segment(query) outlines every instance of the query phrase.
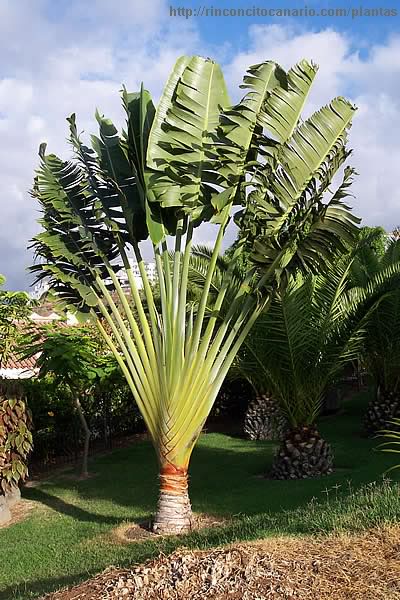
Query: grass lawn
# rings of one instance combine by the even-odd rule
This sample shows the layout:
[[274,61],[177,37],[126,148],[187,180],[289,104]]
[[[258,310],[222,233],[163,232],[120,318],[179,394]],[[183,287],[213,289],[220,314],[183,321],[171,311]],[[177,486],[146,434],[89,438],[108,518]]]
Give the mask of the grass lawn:
[[[126,545],[118,543],[109,532],[123,522],[146,520],[154,510],[157,498],[157,465],[151,445],[145,442],[93,459],[89,467],[94,477],[82,482],[69,478],[67,473],[42,482],[38,487],[24,488],[23,497],[39,503],[27,519],[0,531],[0,599],[28,599],[80,580],[110,565],[127,565],[150,558],[162,551],[169,552],[182,544],[193,547],[207,547],[237,540],[257,538],[277,534],[312,534],[338,529],[354,529],[372,526],[384,521],[394,522],[400,519],[400,501],[397,486],[387,484],[380,490],[371,486],[358,493],[359,487],[374,481],[381,481],[383,472],[395,462],[396,456],[372,451],[378,442],[359,437],[361,418],[368,398],[364,392],[345,405],[345,412],[338,416],[321,419],[319,428],[334,448],[336,469],[330,477],[312,480],[290,481],[271,481],[258,477],[271,463],[274,444],[267,442],[251,442],[220,434],[202,435],[192,457],[190,490],[193,509],[198,512],[235,517],[231,524],[224,527],[195,532],[182,538],[153,539]],[[398,470],[391,475],[398,482]]]

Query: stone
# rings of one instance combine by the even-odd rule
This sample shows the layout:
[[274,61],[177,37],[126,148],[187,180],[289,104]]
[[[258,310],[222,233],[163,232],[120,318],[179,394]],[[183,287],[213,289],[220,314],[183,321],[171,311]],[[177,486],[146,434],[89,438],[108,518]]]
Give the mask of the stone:
[[11,515],[9,506],[7,501],[5,497],[1,495],[0,496],[0,525],[3,525],[7,523],[11,520]]
[[11,492],[7,492],[6,495],[6,500],[9,507],[10,508],[11,508],[21,500],[21,493],[19,488],[15,487]]

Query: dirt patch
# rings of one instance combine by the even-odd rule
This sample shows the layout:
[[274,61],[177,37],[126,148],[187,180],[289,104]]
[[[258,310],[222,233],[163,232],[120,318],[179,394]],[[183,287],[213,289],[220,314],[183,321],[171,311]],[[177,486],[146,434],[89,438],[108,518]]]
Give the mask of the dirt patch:
[[[152,524],[151,520],[140,523],[126,523],[113,530],[111,534],[114,541],[121,543],[129,543],[146,540],[147,539],[159,539],[162,537],[166,537],[153,533],[151,528]],[[228,520],[225,518],[204,514],[195,514],[193,518],[192,531],[207,528],[219,526],[227,524]]]
[[22,499],[15,505],[11,508],[11,520],[4,524],[0,526],[0,530],[11,526],[26,519],[34,509],[38,507],[38,504],[35,502]]
[[334,535],[318,538],[276,538],[206,551],[191,551],[183,549],[131,569],[110,568],[98,576],[71,589],[57,592],[46,596],[46,600],[201,600],[205,599],[226,600],[400,600],[400,525],[370,531],[359,535]]

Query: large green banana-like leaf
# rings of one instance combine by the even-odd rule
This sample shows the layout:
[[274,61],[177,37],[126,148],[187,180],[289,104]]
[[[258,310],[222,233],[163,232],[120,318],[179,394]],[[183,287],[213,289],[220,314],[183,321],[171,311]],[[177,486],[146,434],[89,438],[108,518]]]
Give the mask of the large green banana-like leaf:
[[[271,60],[249,67],[240,87],[248,91],[242,100],[234,106],[224,111],[221,117],[221,125],[219,129],[219,134],[224,143],[220,146],[221,164],[220,173],[230,184],[236,184],[243,175],[244,166],[248,160],[255,157],[250,156],[253,139],[256,132],[260,133],[265,107],[270,94],[275,88],[287,88],[287,76],[281,67]],[[271,123],[273,119],[271,114]]]
[[177,60],[175,65],[170,74],[158,103],[154,119],[154,125],[150,133],[148,141],[147,164],[150,169],[156,170],[160,168],[160,163],[168,160],[169,154],[163,152],[163,148],[159,143],[160,139],[163,134],[162,129],[169,111],[172,105],[176,88],[180,79],[191,60],[191,57],[183,56]]
[[[145,207],[147,229],[152,240],[157,243],[164,239],[170,228],[173,233],[176,229],[176,218],[172,218],[171,211],[163,217],[159,205],[148,201],[147,192],[147,178],[148,174],[147,163],[147,151],[149,139],[154,121],[156,112],[149,93],[142,85],[139,93],[128,93],[124,87],[123,94],[123,103],[128,117],[126,138],[126,152],[135,175],[135,181]],[[156,123],[160,121],[160,111],[164,103],[159,104]],[[184,57],[181,62],[185,62]]]
[[276,86],[270,93],[263,106],[263,110],[259,119],[259,123],[281,143],[286,143],[291,137],[297,125],[312,86],[318,67],[312,63],[303,60],[289,70],[287,74],[287,88],[280,86]]
[[155,109],[149,92],[145,90],[142,83],[141,89],[139,93],[128,93],[124,87],[122,96],[124,106],[127,116],[126,152],[134,168],[137,182],[145,194],[145,178],[147,150],[149,137],[155,117]]
[[[342,200],[348,195],[348,189],[351,184],[354,171],[349,168],[344,171],[343,181],[325,205],[323,201],[323,194],[331,179],[327,174],[329,170],[325,172],[323,185],[318,185],[315,181],[308,189],[307,195],[298,203],[295,211],[287,213],[285,207],[268,199],[259,189],[252,192],[244,215],[241,219],[253,240],[253,249],[252,258],[261,269],[267,272],[274,265],[280,280],[284,283],[293,269],[299,269],[305,272],[310,271],[317,273],[323,270],[334,254],[346,251],[346,243],[351,244],[357,230],[356,226],[359,221]],[[337,167],[329,169],[332,178]],[[280,227],[276,232],[277,220],[281,220]]]
[[[304,123],[297,128],[289,142],[283,148],[280,157],[282,165],[275,174],[272,184],[272,190],[289,212],[292,209],[296,201],[300,199],[313,177],[317,176],[324,165],[346,142],[346,133],[350,125],[355,109],[348,101],[339,97],[315,113]],[[276,227],[280,226],[281,220],[278,220]]]
[[[236,221],[243,232],[253,240],[253,259],[265,272],[264,280],[268,280],[271,268],[283,284],[288,281],[286,275],[293,267],[318,272],[329,259],[332,252],[344,250],[344,243],[349,243],[355,237],[357,220],[342,201],[347,194],[355,170],[347,168],[344,173],[343,182],[325,205],[323,201],[334,176],[349,155],[346,148],[347,134],[355,108],[342,98],[337,98],[300,125],[296,123],[315,74],[315,67],[301,62],[291,73],[286,90],[278,87],[272,91],[267,101],[272,107],[263,111],[272,132],[276,112],[272,110],[279,100],[292,98],[293,108],[285,110],[288,117],[284,124],[277,122],[282,139],[292,135],[277,147],[272,146],[273,162],[259,157],[251,166],[252,177],[250,183],[253,187],[249,194],[245,209],[236,214]],[[271,143],[264,137],[264,143]],[[262,138],[258,143],[262,147]]]
[[101,169],[106,175],[108,181],[118,198],[131,240],[139,240],[147,238],[147,231],[145,217],[146,210],[145,203],[145,195],[136,171],[129,160],[118,131],[112,122],[108,119],[96,112],[96,117],[99,124],[100,138],[92,135],[92,144],[98,155]]
[[209,202],[211,189],[204,184],[213,181],[214,162],[216,157],[215,140],[221,110],[230,104],[222,72],[219,66],[212,60],[199,57],[179,59],[169,79],[159,103],[148,143],[147,158],[148,167],[155,171],[148,176],[148,189],[151,200],[159,202],[164,208],[173,207],[184,207],[190,211],[200,208],[203,201]]

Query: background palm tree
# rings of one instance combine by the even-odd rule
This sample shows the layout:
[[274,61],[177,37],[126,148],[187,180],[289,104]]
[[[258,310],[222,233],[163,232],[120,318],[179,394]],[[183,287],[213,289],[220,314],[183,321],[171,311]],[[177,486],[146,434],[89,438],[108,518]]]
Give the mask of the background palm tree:
[[269,390],[279,403],[289,425],[272,468],[271,476],[275,478],[299,478],[317,476],[331,472],[333,464],[332,452],[328,445],[321,437],[315,424],[327,389],[336,381],[344,365],[357,357],[363,346],[366,333],[366,325],[383,295],[395,285],[399,285],[399,268],[389,268],[378,273],[370,279],[364,288],[352,288],[350,275],[351,259],[349,254],[346,259],[335,265],[324,275],[293,278],[283,293],[278,293],[272,302],[270,308],[259,319],[251,335],[246,340],[237,357],[237,368],[259,390]]
[[[362,354],[367,371],[372,375],[375,390],[374,396],[370,402],[366,414],[364,424],[367,434],[373,434],[388,426],[387,422],[400,417],[400,285],[382,298],[366,325],[366,333]],[[357,251],[352,269],[352,277],[355,284],[365,286],[370,279],[380,273],[386,272],[388,268],[396,268],[400,263],[400,240],[393,239],[389,241],[386,251],[382,256],[378,255],[368,242],[360,246]]]

